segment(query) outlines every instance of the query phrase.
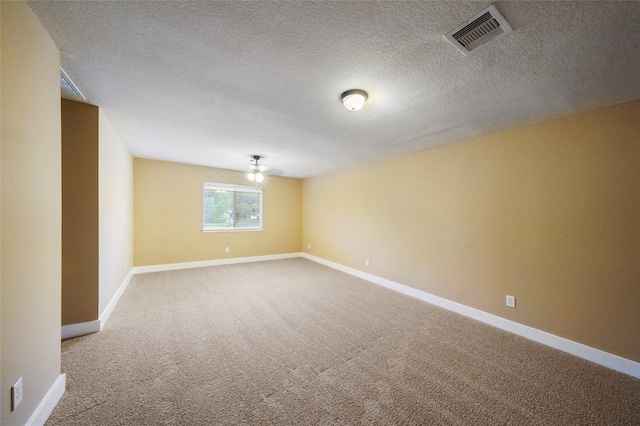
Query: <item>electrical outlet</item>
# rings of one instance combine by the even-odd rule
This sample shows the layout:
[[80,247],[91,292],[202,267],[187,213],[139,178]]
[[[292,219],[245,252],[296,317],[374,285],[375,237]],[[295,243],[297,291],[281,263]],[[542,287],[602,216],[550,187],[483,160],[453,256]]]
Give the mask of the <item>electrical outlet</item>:
[[365,264],[365,266],[369,267],[370,266],[370,262],[369,259],[366,259]]
[[11,411],[14,411],[23,399],[23,392],[22,377],[20,377],[16,383],[12,386],[11,391]]
[[226,253],[229,253],[230,252],[230,248],[228,247],[226,247],[225,250]]
[[311,250],[311,244],[308,244],[308,249]]
[[510,307],[515,308],[515,296],[506,295],[506,306]]

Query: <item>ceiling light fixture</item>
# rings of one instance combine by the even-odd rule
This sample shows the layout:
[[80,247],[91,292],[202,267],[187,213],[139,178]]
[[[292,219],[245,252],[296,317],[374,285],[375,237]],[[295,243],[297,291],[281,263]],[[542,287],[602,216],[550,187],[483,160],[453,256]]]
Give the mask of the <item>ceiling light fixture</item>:
[[252,171],[247,174],[247,178],[253,182],[261,182],[264,180],[264,176],[261,172],[261,167],[258,163],[258,162],[261,158],[261,156],[257,155],[253,155],[254,164],[252,164]]
[[343,92],[341,96],[341,100],[346,109],[353,111],[361,109],[368,97],[368,95],[365,91],[357,89],[354,89]]

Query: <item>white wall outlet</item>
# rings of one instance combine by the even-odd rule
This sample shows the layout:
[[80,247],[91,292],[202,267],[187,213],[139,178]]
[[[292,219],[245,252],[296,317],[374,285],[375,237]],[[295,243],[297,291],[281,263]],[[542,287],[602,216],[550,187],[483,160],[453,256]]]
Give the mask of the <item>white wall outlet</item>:
[[311,244],[308,244],[308,249],[311,250]]
[[506,295],[506,306],[510,307],[515,308],[515,296]]
[[368,259],[366,259],[365,264],[365,266],[369,267],[370,265],[370,260]]
[[23,392],[22,377],[20,377],[16,383],[12,386],[11,391],[11,411],[14,411],[23,399]]
[[226,247],[225,250],[226,253],[229,253],[230,251],[230,247]]

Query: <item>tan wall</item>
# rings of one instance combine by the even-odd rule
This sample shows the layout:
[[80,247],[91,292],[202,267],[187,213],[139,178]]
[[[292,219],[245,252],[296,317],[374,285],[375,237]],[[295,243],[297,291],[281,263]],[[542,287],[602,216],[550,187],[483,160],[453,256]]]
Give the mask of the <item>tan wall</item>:
[[[25,2],[4,2],[0,3],[1,13],[1,104],[2,116],[0,146],[1,176],[0,207],[1,227],[1,325],[0,338],[1,344],[0,423],[4,425],[22,425],[26,423],[60,374],[61,262],[61,172],[59,51]],[[23,401],[14,413],[10,411],[10,388],[19,377],[23,378]]]
[[[2,292],[2,259],[1,252],[2,230],[1,210],[2,200],[1,184],[2,162],[1,146],[2,134],[4,133],[4,129],[2,125],[2,88],[4,84],[3,82],[0,86],[0,386],[3,386],[2,377],[2,341],[1,337],[2,323],[1,319],[2,317],[2,300],[1,296]],[[2,8],[0,5],[0,42],[2,39]],[[0,52],[0,77],[2,73],[2,56]],[[2,413],[3,409],[0,404],[0,424],[2,420]]]
[[[240,172],[144,159],[134,158],[134,265],[140,266],[289,253],[300,251],[301,220],[301,180],[270,176],[263,183],[263,231],[217,232],[202,232],[203,182],[208,181],[221,183],[248,184],[245,174]],[[225,253],[225,247],[230,247],[230,253]]]
[[102,110],[99,114],[99,264],[99,311],[101,315],[125,279],[133,264],[133,159]]
[[62,324],[67,325],[97,320],[122,284],[133,264],[133,159],[103,112],[96,106],[69,100],[62,99],[62,110],[63,247]]
[[[311,254],[397,282],[636,361],[640,361],[640,261],[640,101],[629,103],[423,151],[346,172],[305,180],[303,184],[303,248]],[[517,296],[517,309],[505,307],[506,294]],[[365,267],[365,259],[370,259],[371,267]]]
[[62,324],[64,325],[96,320],[98,316],[98,293],[99,259],[98,244],[99,240],[98,223],[98,127],[99,108],[95,106],[62,98],[62,279]]

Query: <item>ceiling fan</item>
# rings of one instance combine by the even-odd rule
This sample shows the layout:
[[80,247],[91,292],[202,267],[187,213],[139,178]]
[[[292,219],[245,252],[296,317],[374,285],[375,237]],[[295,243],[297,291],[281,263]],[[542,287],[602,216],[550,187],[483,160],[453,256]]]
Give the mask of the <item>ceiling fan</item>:
[[260,160],[265,158],[260,155],[251,155],[252,160],[251,167],[249,172],[246,177],[253,182],[263,182],[266,175],[272,175],[277,176],[285,174],[282,170],[269,168],[264,165],[259,163]]

